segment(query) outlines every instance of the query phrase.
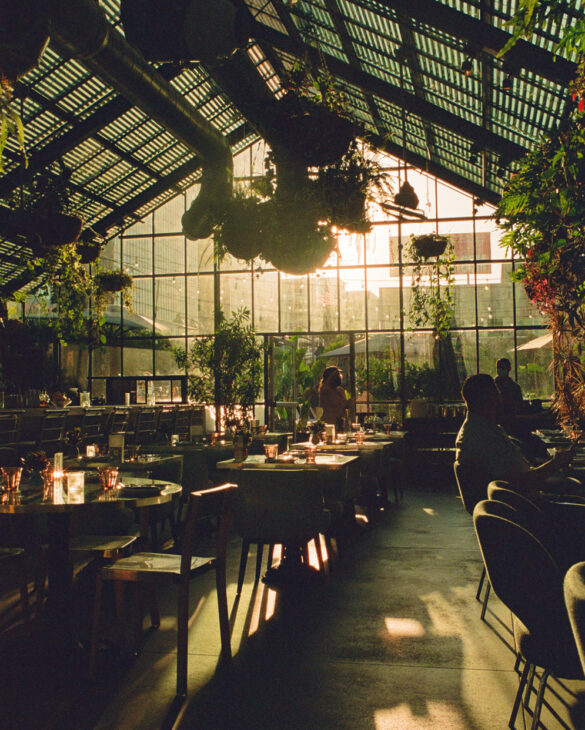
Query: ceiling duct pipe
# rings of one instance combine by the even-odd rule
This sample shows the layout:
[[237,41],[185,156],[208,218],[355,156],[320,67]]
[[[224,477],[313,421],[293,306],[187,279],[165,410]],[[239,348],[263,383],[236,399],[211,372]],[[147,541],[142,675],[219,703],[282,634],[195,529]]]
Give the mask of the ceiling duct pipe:
[[98,4],[93,0],[54,0],[51,43],[61,55],[74,57],[151,118],[159,123],[201,159],[203,168],[200,193],[182,218],[183,232],[188,238],[195,239],[209,236],[222,211],[224,203],[231,197],[233,169],[231,150],[223,136],[152,67],[136,49],[129,45],[121,34],[108,23]]

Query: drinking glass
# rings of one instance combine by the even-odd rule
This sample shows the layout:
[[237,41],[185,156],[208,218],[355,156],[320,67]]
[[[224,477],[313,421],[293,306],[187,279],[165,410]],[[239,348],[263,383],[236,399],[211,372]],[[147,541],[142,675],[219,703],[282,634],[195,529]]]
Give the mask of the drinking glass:
[[109,491],[113,490],[116,486],[118,478],[118,469],[113,467],[100,467],[97,469],[101,487],[105,491]]
[[8,492],[18,492],[23,468],[14,466],[7,466],[3,467],[0,467],[0,471],[2,476],[3,486],[4,490]]
[[355,440],[357,445],[363,445],[365,440],[365,432],[361,431],[357,431],[355,434]]
[[309,464],[315,464],[316,462],[316,447],[312,445],[306,447],[306,463]]
[[266,457],[267,461],[274,462],[278,453],[278,444],[264,444],[264,450]]

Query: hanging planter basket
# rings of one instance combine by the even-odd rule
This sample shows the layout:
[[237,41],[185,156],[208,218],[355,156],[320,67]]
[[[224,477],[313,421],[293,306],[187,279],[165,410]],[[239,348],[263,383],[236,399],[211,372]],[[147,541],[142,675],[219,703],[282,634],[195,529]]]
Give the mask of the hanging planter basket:
[[42,214],[35,211],[19,210],[13,212],[8,222],[8,229],[10,236],[23,236],[26,240],[26,245],[38,256],[46,255],[51,249],[60,247],[70,243],[76,242],[81,232],[83,222],[80,217],[62,213]]
[[289,94],[271,108],[273,120],[272,148],[282,148],[290,159],[305,166],[322,166],[331,164],[339,160],[347,151],[356,134],[356,129],[353,123],[347,119],[316,104],[304,101],[301,105],[298,99]]
[[443,254],[448,243],[448,237],[436,234],[430,234],[413,237],[413,246],[423,259],[439,256]]
[[16,2],[9,0],[0,0],[0,75],[12,84],[37,65],[48,43],[50,22],[48,3],[44,0],[20,0]]
[[265,205],[255,198],[234,197],[228,204],[222,224],[215,235],[215,241],[220,249],[225,248],[233,257],[249,261],[260,254],[265,233]]

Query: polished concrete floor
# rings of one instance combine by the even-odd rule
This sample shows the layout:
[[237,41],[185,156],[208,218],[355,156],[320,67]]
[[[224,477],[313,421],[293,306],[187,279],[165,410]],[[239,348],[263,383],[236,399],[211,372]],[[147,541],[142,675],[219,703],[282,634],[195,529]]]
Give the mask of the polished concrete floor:
[[[327,730],[477,730],[506,727],[517,684],[509,613],[494,596],[490,601],[485,623],[474,595],[482,566],[471,522],[452,485],[428,490],[412,487],[398,505],[391,505],[375,525],[357,532],[325,584],[299,591],[273,591],[261,583],[253,586],[254,556],[250,554],[246,584],[238,601],[235,592],[240,543],[235,537],[230,541],[228,591],[232,623],[233,662],[227,667],[218,663],[219,634],[212,574],[193,584],[189,645],[189,699],[180,707],[174,705],[176,635],[171,591],[162,598],[162,627],[146,633],[142,653],[138,658],[115,659],[107,646],[101,655],[99,680],[92,684],[85,677],[87,656],[82,649],[67,658],[47,643],[24,642],[3,653],[0,728],[74,730],[156,730],[163,728],[226,730],[264,729]],[[543,728],[585,728],[579,714],[585,703],[585,683],[551,681],[541,719]],[[516,728],[530,727],[531,717],[519,715]],[[85,616],[77,617],[82,636]]]

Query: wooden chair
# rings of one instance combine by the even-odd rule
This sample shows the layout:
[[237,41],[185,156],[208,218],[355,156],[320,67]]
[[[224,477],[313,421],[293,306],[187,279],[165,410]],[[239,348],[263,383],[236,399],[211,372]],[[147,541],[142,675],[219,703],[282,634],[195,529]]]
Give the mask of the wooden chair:
[[178,434],[180,440],[188,440],[190,437],[190,428],[193,412],[193,408],[190,406],[177,406],[175,412],[175,418],[172,434]]
[[16,413],[0,413],[0,446],[7,447],[12,447],[17,445],[19,437],[20,427],[20,414]]
[[170,441],[170,436],[175,432],[173,431],[175,420],[175,406],[162,406],[159,411],[156,433],[156,440],[161,441]]
[[154,440],[157,428],[158,412],[155,407],[143,407],[138,409],[137,408],[136,422],[134,427],[134,431],[132,443],[139,445],[150,443]]
[[288,555],[288,564],[294,566],[301,553],[305,562],[304,569],[308,572],[308,544],[315,539],[320,570],[324,567],[319,533],[325,534],[331,523],[331,512],[324,507],[323,493],[318,484],[317,472],[308,471],[276,470],[242,470],[237,477],[240,481],[234,513],[234,528],[236,533],[242,537],[242,547],[237,592],[241,592],[245,575],[249,547],[253,543],[257,545],[256,582],[259,578],[264,544],[269,546],[268,567],[270,567],[274,544],[282,544]]
[[67,413],[66,409],[45,411],[42,417],[39,436],[36,446],[51,455],[62,449]]
[[[226,590],[226,575],[225,571],[227,538],[232,516],[232,500],[237,488],[234,484],[225,484],[210,490],[194,492],[190,495],[188,515],[183,536],[180,555],[161,553],[138,553],[102,568],[97,575],[90,659],[90,675],[94,674],[95,670],[103,581],[116,581],[117,590],[118,631],[122,642],[124,635],[123,591],[125,583],[143,584],[135,588],[145,587],[152,589],[156,583],[172,581],[178,585],[177,686],[177,696],[185,696],[187,689],[188,631],[189,609],[189,580],[211,569],[215,569],[222,653],[222,658],[231,659],[230,632]],[[192,556],[192,549],[195,540],[198,516],[203,508],[203,502],[212,501],[217,507],[218,520],[218,533],[214,558]],[[135,645],[137,645],[142,629],[142,602],[139,595],[135,620]],[[151,605],[151,620],[154,627],[159,625],[158,607]]]
[[81,424],[81,428],[83,435],[84,442],[89,444],[96,443],[101,444],[104,440],[104,422],[106,418],[105,409],[95,408],[85,408],[82,417]]

